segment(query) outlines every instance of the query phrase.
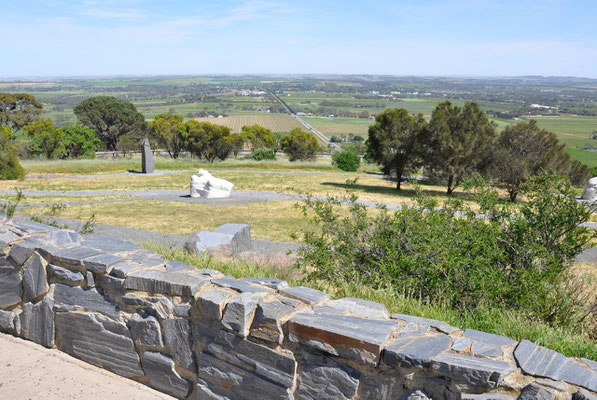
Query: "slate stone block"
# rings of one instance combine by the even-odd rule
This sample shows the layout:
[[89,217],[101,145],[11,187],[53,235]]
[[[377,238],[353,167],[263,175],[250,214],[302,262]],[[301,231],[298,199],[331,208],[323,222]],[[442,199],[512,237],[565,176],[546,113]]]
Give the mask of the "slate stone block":
[[8,244],[12,243],[20,238],[20,236],[15,234],[15,233],[9,231],[5,231],[0,233],[0,252],[3,255],[7,254],[4,251]]
[[414,390],[416,391],[410,391],[406,393],[397,400],[430,400],[430,399],[423,391],[419,390]]
[[284,288],[279,291],[281,295],[286,296],[290,298],[295,299],[310,305],[315,305],[323,302],[329,299],[330,295],[321,291],[305,287],[290,287],[288,288]]
[[460,395],[460,400],[512,400],[515,398],[507,394],[501,393],[494,393],[472,394],[468,394],[464,393]]
[[296,369],[296,362],[293,356],[289,354],[278,352],[265,346],[251,342],[226,331],[221,330],[212,343],[208,345],[208,350],[212,355],[253,372],[270,381],[284,387],[291,387],[294,382],[294,377]]
[[141,270],[151,269],[156,270],[152,266],[138,263],[128,260],[116,264],[112,267],[110,271],[110,275],[112,275],[122,279],[126,278],[130,274],[137,271],[143,271]]
[[150,310],[161,319],[169,318],[174,308],[174,304],[167,298],[162,296],[149,296],[145,298],[147,300]]
[[379,319],[389,318],[389,313],[386,307],[382,304],[371,301],[348,297],[346,298],[335,300],[330,300],[323,304],[324,306],[336,309],[343,310],[361,317]]
[[190,316],[190,311],[191,307],[190,304],[183,304],[179,305],[174,306],[174,315],[178,317],[189,318]]
[[164,345],[159,324],[156,318],[152,316],[146,316],[145,318],[138,314],[134,314],[129,320],[127,324],[130,330],[131,336],[136,343],[141,345],[162,347]]
[[585,358],[581,358],[582,361],[590,368],[594,371],[597,371],[597,362]]
[[55,332],[53,306],[52,300],[45,296],[42,300],[36,303],[27,303],[23,305],[23,311],[21,316],[22,336],[29,340],[49,348],[53,347],[55,343]]
[[404,321],[409,322],[420,324],[428,325],[434,328],[443,333],[450,334],[454,332],[459,330],[459,328],[450,325],[443,321],[420,317],[407,315],[403,314],[392,314],[391,318],[395,319],[399,319]]
[[22,280],[23,286],[23,302],[29,302],[38,298],[46,293],[49,289],[47,278],[45,262],[38,253],[34,253],[25,264]]
[[163,330],[165,341],[176,364],[188,371],[196,371],[196,364],[194,359],[193,336],[191,325],[189,320],[181,318],[174,318],[170,319],[165,319],[160,322]]
[[149,379],[149,385],[156,389],[181,399],[186,398],[192,388],[192,383],[180,376],[175,370],[173,359],[162,353],[150,351],[145,351],[143,355],[143,367]]
[[85,290],[79,287],[73,287],[62,284],[56,284],[54,291],[54,300],[56,308],[62,310],[77,310],[96,311],[116,319],[120,319],[120,311],[117,305],[111,302],[94,289]]
[[383,359],[386,364],[399,367],[414,368],[419,368],[428,367],[431,363],[431,358],[438,356],[441,353],[449,349],[451,344],[451,338],[445,335],[436,335],[432,336],[426,336],[415,338],[404,338],[392,342],[385,347]]
[[81,284],[85,279],[84,275],[80,271],[72,270],[54,265],[50,263],[47,268],[49,273],[50,277],[60,281],[65,281],[69,283],[74,285]]
[[125,280],[108,275],[103,275],[98,275],[99,286],[106,292],[111,292],[118,293],[124,295],[125,291]]
[[20,318],[18,313],[14,311],[8,311],[0,310],[0,332],[8,333],[16,336],[20,335],[21,331],[21,327]]
[[167,273],[168,272],[185,271],[192,271],[196,269],[196,267],[192,266],[180,261],[167,261],[165,264]]
[[138,355],[128,329],[123,322],[114,321],[96,313],[56,312],[57,333],[59,337],[60,349],[73,356],[100,367],[106,368],[124,377],[139,377],[144,375]]
[[471,350],[472,345],[472,341],[467,339],[461,338],[457,338],[454,342],[452,346],[452,350],[460,352],[470,352]]
[[95,278],[93,272],[89,271],[87,271],[86,274],[86,286],[89,288],[93,288],[96,286],[95,282]]
[[147,306],[147,303],[144,298],[132,295],[126,295],[121,297],[122,301],[125,305],[128,305],[138,307],[143,307]]
[[308,400],[317,399],[325,400],[348,399],[354,398],[358,390],[360,379],[360,375],[357,371],[346,365],[338,363],[328,357],[312,355],[307,354],[305,358],[301,363],[301,373],[297,380],[297,388],[295,392],[295,400]]
[[439,374],[459,382],[464,382],[473,385],[484,387],[493,387],[500,383],[504,377],[513,371],[515,367],[505,362],[488,359],[469,356],[446,353],[441,354],[432,358],[431,368],[439,373]]
[[274,290],[261,286],[254,285],[245,281],[245,280],[229,278],[216,278],[210,281],[214,284],[226,288],[230,288],[239,291],[243,293],[264,293],[262,294],[274,293]]
[[9,258],[14,261],[15,265],[22,266],[36,249],[36,243],[31,241],[23,240],[14,243],[11,248],[9,254]]
[[11,224],[19,229],[24,232],[29,234],[38,233],[44,233],[58,230],[58,228],[43,224],[34,221],[26,220],[22,220],[18,221],[12,220]]
[[201,354],[199,365],[197,389],[197,399],[259,399],[266,398],[269,400],[289,400],[293,399],[293,395],[288,388],[282,387],[263,378],[256,374],[219,359],[205,352]]
[[103,254],[101,252],[91,248],[84,246],[76,245],[71,247],[63,249],[60,249],[52,253],[52,263],[60,265],[69,265],[83,267],[84,265],[84,260]]
[[573,394],[572,396],[572,400],[597,400],[597,395],[592,394],[585,391],[581,389]]
[[289,318],[289,333],[291,341],[298,342],[325,352],[355,360],[362,363],[374,366],[378,363],[383,346],[389,338],[398,323],[394,321],[382,320],[373,320],[350,316],[341,316],[298,313]]
[[259,302],[251,329],[251,336],[253,336],[268,341],[278,343],[282,343],[284,336],[284,334],[281,320],[297,309],[278,301],[273,301],[271,302]]
[[197,298],[196,306],[198,311],[202,314],[216,320],[221,320],[223,316],[223,311],[226,304],[229,299],[235,295],[226,290],[214,289],[201,294]]
[[585,366],[554,351],[541,346],[538,346],[527,340],[523,340],[516,348],[514,352],[514,356],[520,367],[524,372],[530,375],[545,377],[558,381],[564,381],[597,392],[597,373]]
[[155,168],[154,165],[153,153],[150,147],[149,139],[145,138],[142,142],[141,148],[142,158],[142,172],[148,174],[153,173]]
[[46,242],[54,246],[58,247],[71,246],[75,244],[79,244],[83,239],[81,235],[75,232],[63,230],[57,230],[55,231],[51,231],[46,237]]
[[215,229],[214,233],[226,235],[230,237],[230,247],[233,254],[241,252],[250,250],[252,247],[252,243],[250,231],[250,225],[244,224],[226,223]]
[[213,341],[219,332],[223,328],[220,322],[210,319],[202,318],[197,320],[193,320],[194,326],[195,343],[198,343],[197,349],[203,350],[207,345]]
[[471,347],[471,352],[477,355],[486,356],[488,357],[499,358],[503,356],[503,350],[501,347],[485,343],[486,342],[474,342]]
[[471,329],[467,329],[462,336],[476,341],[484,342],[496,346],[502,347],[512,345],[517,343],[517,341],[503,336],[498,335]]
[[0,308],[7,308],[20,303],[22,290],[21,277],[18,271],[13,266],[8,263],[6,259],[2,259],[0,262]]
[[181,273],[169,273],[164,271],[146,270],[142,270],[128,275],[125,281],[125,285],[127,289],[131,289],[145,291],[153,293],[158,293],[181,296],[193,296],[200,291],[203,286],[209,283],[209,279],[205,277],[196,275]]
[[100,254],[87,258],[83,262],[83,266],[88,270],[96,273],[105,274],[110,272],[113,266],[125,261],[125,259],[119,256],[114,255],[106,253],[100,253]]
[[556,393],[552,390],[548,388],[532,383],[523,388],[517,399],[518,400],[554,400],[556,397]]
[[81,244],[88,247],[105,252],[112,253],[124,253],[131,252],[136,250],[141,249],[141,246],[134,244],[130,242],[118,239],[105,237],[96,235],[84,235],[84,239]]
[[240,278],[240,280],[250,283],[265,286],[271,289],[278,290],[285,288],[289,286],[287,281],[277,279],[269,278],[254,278],[248,277],[250,278]]
[[409,322],[405,324],[398,326],[395,331],[394,336],[396,338],[423,336],[430,331],[430,326],[428,325]]
[[250,293],[242,293],[233,297],[229,300],[224,313],[222,321],[222,325],[244,337],[248,335],[250,327],[252,323],[257,304],[261,298],[258,294]]

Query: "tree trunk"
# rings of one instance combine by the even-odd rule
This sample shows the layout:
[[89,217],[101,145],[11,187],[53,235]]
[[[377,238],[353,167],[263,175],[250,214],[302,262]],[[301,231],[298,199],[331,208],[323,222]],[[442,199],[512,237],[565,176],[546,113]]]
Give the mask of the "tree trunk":
[[455,176],[451,175],[448,177],[447,194],[448,195],[452,195],[452,193],[455,187],[452,187],[453,179],[454,181],[454,177]]
[[401,185],[402,177],[404,170],[404,165],[403,163],[399,163],[396,167],[397,183],[397,190],[401,190]]
[[510,202],[514,203],[516,200],[517,194],[518,196],[518,191],[515,189],[511,189],[510,188],[509,193]]

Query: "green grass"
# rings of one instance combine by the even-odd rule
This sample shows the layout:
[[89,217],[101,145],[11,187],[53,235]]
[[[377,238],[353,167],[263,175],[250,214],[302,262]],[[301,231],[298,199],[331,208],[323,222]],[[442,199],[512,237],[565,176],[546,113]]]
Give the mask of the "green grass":
[[331,286],[325,282],[304,282],[302,271],[292,268],[263,264],[259,265],[237,260],[220,260],[198,255],[192,255],[180,249],[168,248],[151,243],[142,243],[144,247],[160,254],[169,260],[180,261],[203,268],[212,268],[237,278],[246,277],[262,277],[286,280],[293,286],[304,285],[328,292],[333,298],[354,297],[375,301],[384,304],[391,313],[399,313],[441,320],[463,329],[476,329],[509,337],[518,340],[528,339],[536,343],[567,355],[597,360],[597,345],[595,341],[572,330],[555,328],[541,322],[529,319],[523,314],[501,309],[481,309],[473,314],[461,315],[440,304],[426,304],[419,299],[401,296],[390,290],[373,288],[348,282],[341,285]]

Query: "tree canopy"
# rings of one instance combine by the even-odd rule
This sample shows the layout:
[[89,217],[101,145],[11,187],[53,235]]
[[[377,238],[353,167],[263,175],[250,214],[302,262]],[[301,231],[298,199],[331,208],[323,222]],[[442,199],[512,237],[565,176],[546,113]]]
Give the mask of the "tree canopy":
[[397,173],[397,189],[400,189],[402,177],[406,170],[416,166],[420,159],[421,147],[425,134],[426,122],[422,114],[410,115],[406,109],[388,109],[376,117],[375,123],[369,127],[369,137],[367,141],[367,158],[376,161],[382,168],[385,174]]
[[259,125],[255,124],[250,126],[243,126],[241,130],[241,134],[244,139],[250,143],[250,147],[252,151],[261,148],[266,148],[275,149],[276,145],[276,140],[272,133],[272,131]]
[[487,116],[475,102],[466,103],[464,107],[454,106],[448,101],[436,105],[428,126],[430,137],[425,156],[425,163],[429,172],[433,175],[446,180],[447,186],[447,193],[451,194],[464,178],[478,172],[483,172],[489,165],[490,153],[495,141],[495,124],[489,120]]
[[213,124],[206,122],[199,122],[194,120],[190,120],[185,124],[186,128],[186,137],[185,148],[193,154],[201,159],[205,159],[211,163],[216,159],[225,160],[233,149],[234,139],[230,133],[230,129],[227,127]]
[[82,157],[91,158],[95,158],[95,152],[101,143],[92,129],[82,125],[68,126],[57,128],[50,119],[43,119],[31,123],[25,126],[23,130],[27,136],[29,151],[29,155],[39,156],[43,156],[49,159],[58,158],[78,158]]
[[178,158],[179,154],[183,150],[186,132],[182,116],[171,113],[157,114],[154,120],[148,123],[148,132],[151,138],[152,138],[157,142],[159,146],[166,149],[172,158]]
[[527,122],[519,122],[504,129],[498,137],[496,149],[493,155],[491,172],[494,177],[506,187],[511,201],[515,201],[521,186],[525,182],[531,177],[543,171],[553,170],[565,175],[570,165],[568,156],[564,151],[564,144],[561,144],[555,134],[544,129],[539,128],[535,120]]
[[119,138],[125,134],[140,138],[144,135],[146,127],[146,123],[142,114],[138,112],[135,106],[130,102],[121,100],[117,98],[109,96],[97,96],[85,100],[78,104],[74,109],[74,113],[82,124],[89,127],[95,131],[97,135],[103,142],[108,150],[114,151],[118,149],[118,144]]
[[288,156],[290,161],[301,160],[299,161],[315,160],[317,153],[321,148],[315,136],[298,128],[296,128],[291,131],[290,135],[284,137],[281,143],[282,149]]
[[17,150],[13,142],[12,133],[8,127],[0,127],[0,180],[7,180],[22,179],[24,175],[24,171],[19,162],[17,155]]
[[17,131],[26,125],[36,120],[43,111],[43,106],[35,97],[28,94],[20,93],[13,94],[11,93],[0,93],[0,126],[4,126]]

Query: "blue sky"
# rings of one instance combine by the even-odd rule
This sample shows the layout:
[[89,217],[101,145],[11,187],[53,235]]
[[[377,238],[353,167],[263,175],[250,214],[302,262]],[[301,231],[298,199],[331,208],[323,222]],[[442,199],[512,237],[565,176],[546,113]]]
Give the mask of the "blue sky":
[[78,1],[56,0],[0,0],[0,26],[3,60],[0,64],[0,77],[183,74],[306,73],[491,76],[534,75],[582,76],[597,78],[597,1],[593,0],[512,0],[312,1],[286,1],[94,0]]

